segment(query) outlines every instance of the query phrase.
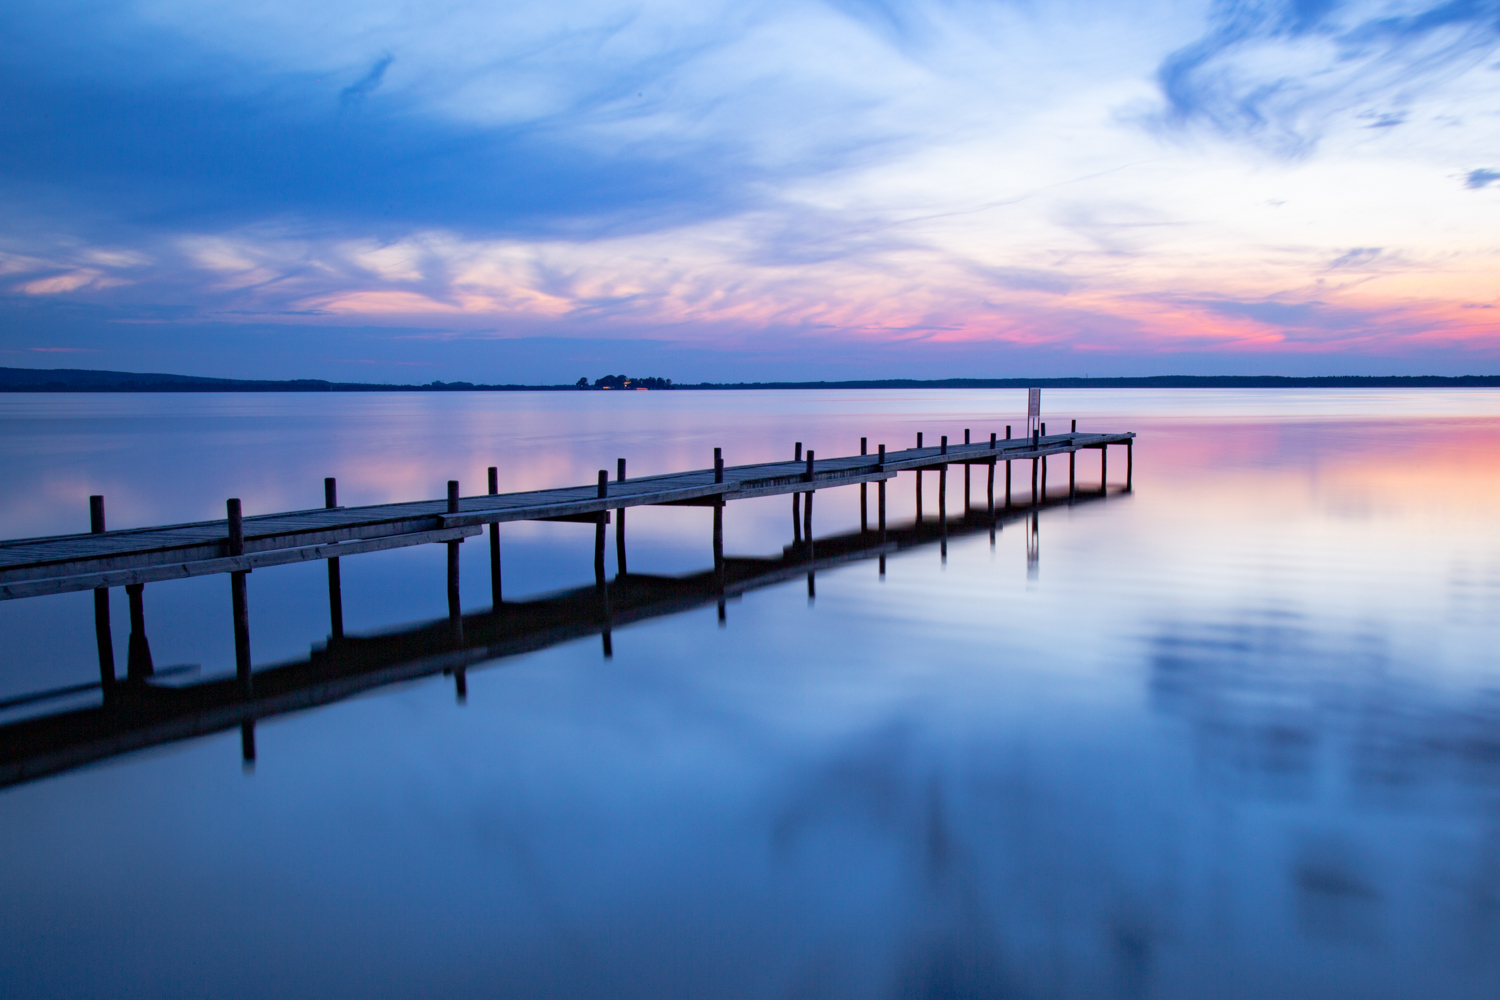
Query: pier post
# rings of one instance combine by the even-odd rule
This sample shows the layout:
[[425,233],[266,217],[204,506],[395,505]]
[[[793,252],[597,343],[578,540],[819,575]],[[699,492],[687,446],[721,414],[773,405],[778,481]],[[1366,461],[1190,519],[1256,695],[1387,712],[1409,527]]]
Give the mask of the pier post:
[[810,562],[813,557],[812,512],[813,491],[809,491],[804,494],[803,534],[805,538],[807,557]]
[[[814,550],[812,524],[812,511],[814,492],[810,491],[805,494],[804,503],[804,534],[806,538],[806,550],[809,567],[807,575],[807,587],[809,601],[815,597],[815,573],[811,566],[815,557]],[[809,449],[807,461],[812,462],[812,453]]]
[[[335,557],[327,560],[327,572],[330,614],[330,640],[335,642],[344,638],[344,631],[341,592],[340,560]],[[325,508],[331,509],[337,507],[336,478],[327,476],[324,481],[325,493]]]
[[1048,464],[1048,456],[1044,455],[1040,458],[1041,466],[1041,472],[1040,481],[1041,499],[1044,504],[1046,500]]
[[[499,608],[502,602],[502,580],[501,555],[498,522],[492,522],[488,527],[492,601],[492,610]],[[498,495],[498,467],[487,467],[487,495]]]
[[916,441],[916,448],[920,450],[923,446],[923,433],[918,431]]
[[[462,539],[455,539],[447,543],[447,594],[449,617],[452,626],[453,640],[455,644],[463,644],[463,628],[460,593],[460,575],[459,549]],[[456,515],[459,511],[459,481],[447,481],[447,513]]]
[[722,455],[722,450],[719,446],[714,449],[714,480],[715,484],[722,484],[724,481],[724,463]]
[[1031,460],[1031,505],[1036,506],[1038,502],[1038,485],[1039,459],[1036,453],[1040,448],[1040,431],[1035,429],[1032,433],[1032,442],[1033,456]]
[[[115,672],[115,662],[110,621],[109,588],[96,588],[93,592],[96,644],[100,671],[101,689],[107,702],[113,697],[116,679]],[[100,534],[105,532],[105,522],[104,499],[102,495],[93,495],[89,497],[91,533]]]
[[720,500],[713,506],[713,539],[712,537],[714,565],[718,588],[722,592],[725,585],[725,570],[723,536],[723,512],[725,504],[724,500]]
[[799,441],[795,443],[794,450],[794,461],[800,462],[802,459],[802,442]]
[[[600,511],[596,519],[594,566],[597,592],[600,599],[601,613],[603,625],[601,635],[603,654],[606,659],[612,659],[612,641],[609,599],[604,567],[606,536],[606,520],[609,516],[608,511]],[[608,470],[598,470],[597,487],[597,497],[602,500],[608,496]]]
[[[877,482],[877,517],[879,540],[882,545],[886,543],[886,480],[882,479]],[[883,457],[884,446],[881,447]]]
[[127,679],[138,681],[150,676],[154,673],[152,658],[144,626],[143,596],[144,583],[126,584],[125,589],[128,597],[131,626],[128,643],[127,658]]
[[792,520],[794,531],[793,544],[800,547],[802,540],[801,517],[801,494],[795,492],[791,494],[792,500]]
[[[964,464],[964,492],[963,515],[966,520],[971,508],[971,467],[967,460]],[[964,432],[964,445],[970,445],[970,429],[966,428]]]
[[[613,513],[616,518],[616,532],[617,579],[627,576],[627,562],[625,540],[625,508],[621,507]],[[627,464],[625,458],[618,458],[617,463],[617,483],[626,481]]]
[[[605,556],[606,518],[609,514],[605,511],[601,511],[596,518],[594,564],[596,587],[603,591],[605,585]],[[597,498],[602,499],[607,498],[608,470],[599,470],[597,481]]]
[[987,485],[986,489],[987,505],[987,516],[992,524],[994,518],[995,510],[995,470],[996,462],[992,457],[987,464]]
[[[231,572],[231,591],[236,661],[236,674],[241,694],[247,698],[253,694],[248,616],[247,571]],[[241,499],[231,498],[226,501],[228,529],[228,547],[230,556],[240,556],[244,554],[244,536]]]
[[939,467],[939,488],[938,499],[940,530],[941,557],[946,561],[947,547],[946,482],[948,468],[948,464],[944,464]]
[[1133,439],[1126,440],[1127,452],[1127,472],[1125,488],[1126,492],[1132,491],[1133,487]]
[[916,520],[919,525],[923,520],[923,497],[922,488],[923,470],[919,468],[914,470],[915,478],[915,494]]
[[[1004,506],[1007,510],[1012,507],[1012,473],[1011,460],[1007,459],[1005,463],[1005,493]],[[1012,439],[1012,430],[1011,425],[1006,425],[1006,440]]]
[[[862,482],[860,486],[860,499],[861,535],[868,534],[868,483]],[[866,437],[860,437],[860,454],[865,457],[868,453]]]
[[1101,459],[1101,495],[1107,495],[1107,444],[1100,445]]

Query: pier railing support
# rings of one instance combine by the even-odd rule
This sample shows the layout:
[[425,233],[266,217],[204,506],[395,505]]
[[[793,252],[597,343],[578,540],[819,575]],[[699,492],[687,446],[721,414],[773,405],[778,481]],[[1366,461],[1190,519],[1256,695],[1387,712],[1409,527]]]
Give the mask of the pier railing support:
[[[241,694],[249,698],[253,693],[248,615],[247,580],[248,571],[231,572],[231,592],[236,661],[236,675]],[[226,501],[228,528],[228,555],[239,556],[244,554],[244,536],[241,499],[232,497]]]
[[[101,689],[106,702],[113,698],[116,679],[110,615],[108,588],[96,588],[93,592],[96,643],[100,673]],[[105,521],[104,499],[102,495],[94,495],[89,497],[91,533],[100,534],[106,532]]]
[[[335,642],[344,638],[344,630],[341,591],[341,579],[340,560],[336,557],[327,560],[327,573],[330,615],[330,639]],[[324,481],[325,493],[325,508],[332,509],[338,506],[337,499],[336,478],[327,476]]]

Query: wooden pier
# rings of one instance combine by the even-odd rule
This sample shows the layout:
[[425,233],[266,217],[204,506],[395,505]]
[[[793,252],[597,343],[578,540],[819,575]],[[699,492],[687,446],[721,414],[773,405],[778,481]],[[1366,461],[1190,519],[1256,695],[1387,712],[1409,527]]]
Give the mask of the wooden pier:
[[[1108,493],[1107,450],[1112,444],[1126,447],[1125,490],[1132,488],[1134,433],[1077,433],[1076,420],[1068,433],[1048,436],[1043,423],[1026,439],[990,433],[988,441],[973,441],[966,429],[963,442],[926,448],[919,433],[915,447],[891,452],[881,443],[872,455],[864,438],[858,455],[819,460],[796,443],[792,460],[727,467],[718,448],[708,469],[628,479],[625,460],[620,458],[614,481],[601,469],[594,485],[505,494],[498,493],[498,469],[490,467],[486,494],[464,497],[457,481],[449,481],[445,499],[356,507],[338,507],[335,480],[325,480],[324,508],[244,517],[240,499],[227,499],[225,520],[107,531],[103,497],[90,497],[90,533],[0,542],[0,601],[93,590],[100,683],[107,706],[119,688],[107,588],[125,586],[131,617],[125,682],[139,682],[154,674],[144,618],[143,589],[147,583],[211,574],[229,574],[238,694],[246,700],[255,695],[246,576],[253,570],[311,560],[327,561],[331,643],[344,640],[340,560],[361,553],[432,543],[447,545],[448,645],[462,649],[467,628],[460,601],[459,543],[488,529],[492,608],[503,608],[499,524],[523,520],[573,521],[595,525],[595,593],[608,622],[612,591],[605,578],[606,525],[615,514],[617,566],[626,577],[624,509],[644,505],[689,505],[714,507],[712,547],[715,577],[727,588],[728,574],[723,548],[723,509],[730,500],[791,494],[794,543],[804,562],[815,563],[819,544],[813,541],[813,498],[818,490],[858,484],[861,490],[861,534],[878,545],[886,541],[886,483],[902,472],[915,472],[916,523],[924,523],[922,473],[935,470],[938,479],[936,531],[946,540],[948,466],[964,465],[964,519],[971,518],[971,468],[980,465],[987,471],[983,517],[990,523],[1016,507],[1011,466],[1019,460],[1032,463],[1027,506],[1046,504],[1046,464],[1049,456],[1069,456],[1068,500]],[[1076,454],[1087,449],[1100,452],[1098,490],[1077,484]],[[871,524],[868,486],[876,484],[874,528]],[[604,629],[604,650],[610,655],[610,631]],[[808,573],[809,595],[816,576]]]
[[[1026,525],[1028,564],[1034,559],[1039,518],[1047,508],[1103,500],[1103,494],[1094,490],[1069,499],[1063,495],[1036,506],[1016,506],[992,516],[978,507],[946,524],[930,518],[878,531],[862,530],[789,545],[775,558],[720,557],[713,569],[680,577],[629,573],[608,582],[604,601],[596,587],[585,587],[463,615],[457,642],[450,620],[445,619],[378,634],[331,639],[304,660],[270,666],[256,673],[255,690],[247,695],[234,677],[210,678],[183,684],[176,677],[144,675],[121,682],[105,704],[46,713],[0,726],[0,787],[23,783],[144,748],[240,728],[242,754],[247,766],[254,764],[255,721],[338,701],[376,688],[441,673],[452,675],[459,702],[467,700],[467,669],[596,634],[610,650],[612,629],[717,603],[720,624],[727,622],[726,603],[748,592],[806,576],[811,593],[817,571],[877,559],[883,575],[888,554],[946,543],[948,538],[996,531],[1013,521]],[[11,704],[79,693],[89,684],[12,700]]]

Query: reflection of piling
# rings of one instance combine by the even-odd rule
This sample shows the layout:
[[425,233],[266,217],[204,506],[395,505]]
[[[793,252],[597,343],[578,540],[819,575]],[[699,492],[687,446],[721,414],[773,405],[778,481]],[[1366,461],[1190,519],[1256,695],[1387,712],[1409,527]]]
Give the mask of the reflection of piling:
[[254,720],[247,720],[240,725],[242,757],[242,771],[247,774],[253,773],[256,759],[255,726]]
[[1033,511],[1030,518],[1027,536],[1027,567],[1029,579],[1036,579],[1039,574],[1039,512]]
[[[95,631],[102,692],[107,702],[113,697],[116,678],[109,605],[109,587],[93,589]],[[105,532],[104,498],[101,494],[89,497],[90,508],[91,533],[100,534]]]
[[[341,589],[340,560],[335,557],[327,560],[327,575],[330,616],[330,641],[337,641],[343,639],[344,635]],[[325,509],[334,509],[338,507],[336,481],[335,477],[326,477],[324,481],[325,491]]]

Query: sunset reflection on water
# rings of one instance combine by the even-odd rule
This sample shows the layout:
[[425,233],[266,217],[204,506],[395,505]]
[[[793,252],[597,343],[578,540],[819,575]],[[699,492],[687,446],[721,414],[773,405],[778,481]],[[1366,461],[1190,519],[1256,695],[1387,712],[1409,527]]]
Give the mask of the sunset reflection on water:
[[[175,744],[0,792],[0,833],[8,890],[0,909],[0,958],[14,995],[161,995],[853,996],[1491,997],[1500,983],[1500,540],[1494,531],[1500,408],[1487,393],[1226,395],[1189,398],[1082,391],[1047,395],[1048,418],[1137,433],[1133,493],[1041,512],[1030,566],[1021,522],[935,545],[819,573],[815,601],[796,580],[730,601],[724,628],[710,606],[615,630],[613,660],[584,639],[469,670],[467,704],[456,705],[450,680],[431,678],[260,724],[257,767],[242,775],[234,733]],[[87,397],[92,414],[78,417],[59,396],[7,402],[7,536],[78,529],[88,491],[121,497],[117,525],[214,516],[224,496],[243,494],[251,511],[314,505],[322,475],[337,475],[345,503],[411,499],[500,463],[511,490],[584,482],[625,454],[637,475],[696,465],[721,445],[732,463],[786,457],[797,439],[827,455],[856,452],[860,435],[891,444],[1020,424],[1020,394],[918,392],[410,398]],[[87,594],[0,604],[5,691],[64,682],[93,670]],[[343,573],[350,629],[388,628],[444,614],[440,549],[346,559]],[[206,675],[233,670],[226,585],[211,579],[148,586],[148,625],[159,662],[198,662]],[[327,636],[321,566],[256,571],[249,585],[256,662],[298,657]],[[591,532],[576,524],[505,527],[506,593],[515,599],[591,581]],[[660,507],[629,512],[632,572],[691,572],[711,564],[707,511]],[[730,504],[726,547],[735,555],[776,555],[792,539],[783,497]],[[819,492],[815,528],[820,535],[858,528],[858,489]],[[464,545],[465,606],[486,604],[484,547]],[[892,521],[913,516],[910,475],[890,489]],[[1097,485],[1098,454],[1083,454],[1078,482]],[[1052,460],[1051,489],[1067,490],[1067,460]],[[1122,451],[1110,457],[1111,482],[1124,481]],[[951,512],[963,477],[949,473]]]

